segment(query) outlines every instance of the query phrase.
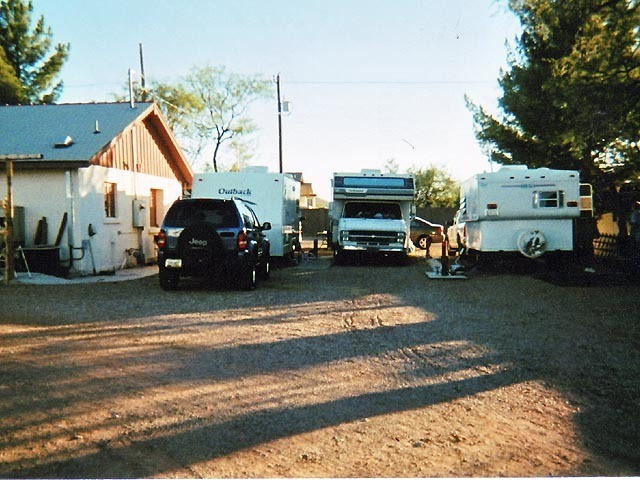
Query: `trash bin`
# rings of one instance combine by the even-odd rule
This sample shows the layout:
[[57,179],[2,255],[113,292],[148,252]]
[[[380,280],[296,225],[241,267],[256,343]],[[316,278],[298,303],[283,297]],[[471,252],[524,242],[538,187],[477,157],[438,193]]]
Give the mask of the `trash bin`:
[[[62,271],[60,263],[60,247],[52,246],[41,246],[37,247],[28,247],[22,248],[30,271],[56,276],[62,276]],[[19,271],[23,267],[21,258],[20,260],[16,262],[16,267]]]

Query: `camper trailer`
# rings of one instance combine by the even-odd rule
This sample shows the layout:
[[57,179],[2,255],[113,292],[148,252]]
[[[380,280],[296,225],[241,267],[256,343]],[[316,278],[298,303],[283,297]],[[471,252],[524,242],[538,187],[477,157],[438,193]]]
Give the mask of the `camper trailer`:
[[363,170],[358,173],[335,173],[333,177],[333,195],[329,213],[330,219],[330,242],[337,260],[354,252],[396,254],[403,257],[409,252],[411,211],[415,193],[414,178],[411,174],[384,174],[377,170]]
[[529,169],[525,166],[505,166],[496,172],[477,174],[462,183],[460,191],[460,206],[453,223],[447,230],[447,243],[449,250],[461,253],[508,252],[518,252],[528,258],[536,258],[548,252],[574,252],[575,225],[580,215],[591,214],[590,188],[585,188],[586,184],[580,184],[579,171],[557,170],[547,168]]
[[239,198],[248,202],[260,220],[270,222],[272,229],[265,232],[270,242],[271,248],[271,256],[280,257],[292,257],[295,249],[299,248],[301,235],[299,202],[300,194],[300,183],[288,174],[268,172],[267,167],[249,167],[239,172],[218,172],[195,174],[192,189],[192,198],[220,198],[224,199]]

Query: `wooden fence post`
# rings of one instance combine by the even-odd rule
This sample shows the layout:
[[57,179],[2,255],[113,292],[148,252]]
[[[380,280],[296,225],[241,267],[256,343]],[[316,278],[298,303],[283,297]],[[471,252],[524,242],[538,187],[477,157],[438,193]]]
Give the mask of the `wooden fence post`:
[[14,272],[15,268],[14,263],[14,249],[13,214],[12,187],[12,182],[14,171],[13,162],[7,159],[6,163],[7,191],[7,195],[4,207],[5,207],[5,264],[4,281],[6,286],[14,277]]

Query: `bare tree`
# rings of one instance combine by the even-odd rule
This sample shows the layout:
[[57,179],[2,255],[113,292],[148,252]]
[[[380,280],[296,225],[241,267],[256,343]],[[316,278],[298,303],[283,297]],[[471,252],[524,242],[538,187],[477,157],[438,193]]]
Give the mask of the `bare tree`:
[[252,133],[256,128],[254,123],[248,116],[248,110],[251,103],[259,99],[268,98],[272,95],[272,83],[257,76],[244,76],[227,72],[224,66],[215,67],[207,66],[200,68],[194,68],[186,79],[186,87],[200,103],[198,110],[192,117],[195,137],[198,141],[198,149],[202,149],[212,141],[214,148],[212,159],[213,170],[218,172],[218,156],[221,146],[227,142]]

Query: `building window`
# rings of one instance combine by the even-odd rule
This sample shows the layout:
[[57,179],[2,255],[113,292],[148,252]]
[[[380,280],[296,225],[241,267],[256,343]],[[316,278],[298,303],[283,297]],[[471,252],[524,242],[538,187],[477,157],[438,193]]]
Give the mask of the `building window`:
[[150,219],[150,227],[159,227],[162,219],[162,213],[161,209],[163,204],[163,191],[158,189],[151,189],[150,194],[150,203],[149,207]]
[[105,218],[116,218],[116,193],[117,189],[115,183],[104,182],[104,200]]

